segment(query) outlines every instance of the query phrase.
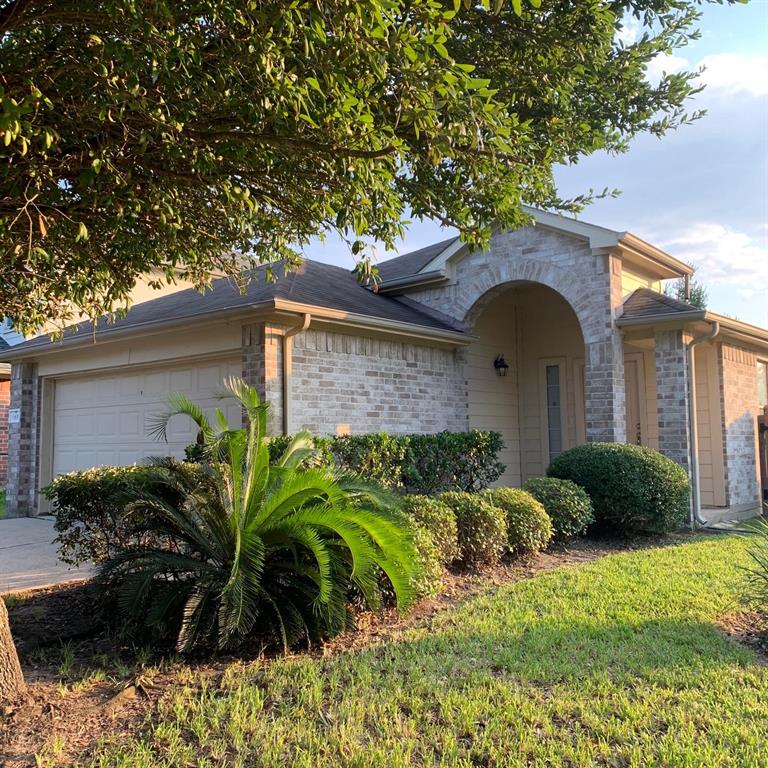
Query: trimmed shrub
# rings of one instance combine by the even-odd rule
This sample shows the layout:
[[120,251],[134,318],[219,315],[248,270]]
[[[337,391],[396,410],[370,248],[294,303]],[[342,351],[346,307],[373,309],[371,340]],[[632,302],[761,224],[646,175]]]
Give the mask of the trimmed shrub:
[[661,533],[672,531],[683,525],[688,511],[690,487],[687,474],[683,468],[657,451],[634,445],[615,443],[588,443],[564,452],[554,459],[547,472],[549,476],[573,481],[585,489],[592,501],[596,523],[601,526],[626,531]]
[[[139,513],[126,516],[125,507],[143,493],[161,494],[165,497],[174,494],[167,487],[161,488],[154,469],[146,466],[133,465],[122,467],[106,466],[60,475],[40,491],[51,502],[57,535],[55,541],[59,546],[59,557],[65,563],[76,566],[88,561],[98,564],[112,557],[119,551],[133,545],[147,545],[151,544],[149,534],[138,535],[136,530],[143,527]],[[172,503],[179,499],[169,498]]]
[[479,491],[498,479],[505,470],[505,466],[499,462],[497,457],[504,444],[499,432],[473,430],[468,432],[443,432],[435,434],[407,436],[409,451],[408,461],[403,468],[403,485],[409,493],[434,494],[450,490],[467,491]]
[[398,436],[391,436],[384,432],[368,434],[339,436],[331,441],[329,451],[338,466],[355,472],[369,481],[383,484],[391,490],[398,491],[403,487],[402,469],[407,460],[409,447],[408,441]]
[[[382,483],[388,489],[402,493],[430,495],[448,491],[480,491],[499,478],[506,468],[496,458],[503,445],[501,435],[497,432],[473,430],[466,432],[444,432],[432,434],[390,435],[386,433],[377,433],[334,437],[314,436],[314,443],[319,455],[312,459],[313,466],[328,466],[333,462],[341,469],[357,473],[368,479]],[[274,463],[291,441],[290,436],[274,436],[269,439],[270,460]],[[190,456],[200,456],[200,448],[193,444],[188,450]]]
[[434,596],[439,593],[443,585],[443,570],[439,549],[431,532],[420,525],[413,523],[412,528],[412,537],[411,541],[416,551],[416,557],[417,573],[410,578],[410,585],[416,600]]
[[510,553],[515,555],[536,553],[544,549],[552,538],[553,532],[552,523],[542,504],[526,491],[515,488],[496,488],[482,493],[491,503],[505,512],[507,525],[507,548]]
[[591,501],[584,489],[569,480],[565,480],[552,477],[532,478],[524,484],[524,489],[542,504],[552,523],[554,539],[563,540],[582,535],[594,520],[594,515]]
[[438,499],[421,495],[410,495],[403,498],[403,511],[419,526],[426,530],[432,538],[438,551],[440,561],[443,565],[447,565],[459,558],[458,534],[456,516],[450,507]]
[[464,492],[445,492],[438,498],[453,510],[457,520],[460,560],[466,567],[479,568],[496,564],[505,548],[507,539],[507,521],[503,510],[493,505],[482,495]]

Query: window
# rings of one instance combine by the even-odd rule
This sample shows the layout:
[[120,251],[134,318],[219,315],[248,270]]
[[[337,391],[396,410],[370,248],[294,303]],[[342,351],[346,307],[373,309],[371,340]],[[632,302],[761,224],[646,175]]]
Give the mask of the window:
[[562,427],[561,402],[560,365],[546,365],[546,402],[549,458],[550,462],[562,452]]
[[757,363],[758,389],[758,397],[760,408],[764,408],[768,403],[768,361],[758,360]]

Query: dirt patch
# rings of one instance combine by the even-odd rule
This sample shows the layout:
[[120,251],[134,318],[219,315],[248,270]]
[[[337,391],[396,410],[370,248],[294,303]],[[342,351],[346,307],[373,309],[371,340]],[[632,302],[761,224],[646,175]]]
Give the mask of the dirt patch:
[[[90,583],[41,590],[9,603],[9,615],[28,685],[28,698],[17,707],[0,714],[0,765],[4,768],[25,768],[41,764],[52,766],[70,765],[75,759],[86,759],[105,735],[117,733],[138,733],[162,696],[172,687],[217,680],[233,661],[264,658],[259,644],[242,650],[237,657],[225,657],[199,662],[162,657],[125,643],[110,630],[101,613],[98,593]],[[644,537],[631,540],[580,539],[525,560],[503,563],[481,574],[447,573],[443,592],[433,599],[422,601],[404,618],[392,610],[374,614],[368,612],[357,615],[357,628],[310,652],[322,656],[358,650],[371,644],[395,638],[409,628],[428,624],[434,615],[503,586],[558,567],[582,564],[619,552],[683,543],[690,538],[687,534],[664,537]]]
[[761,658],[764,663],[768,664],[768,611],[739,611],[722,616],[719,622],[720,626],[727,634],[738,642],[752,648]]

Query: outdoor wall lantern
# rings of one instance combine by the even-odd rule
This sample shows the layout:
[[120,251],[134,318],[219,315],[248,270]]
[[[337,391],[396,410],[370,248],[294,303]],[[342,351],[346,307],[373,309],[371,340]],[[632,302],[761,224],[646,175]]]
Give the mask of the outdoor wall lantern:
[[498,354],[494,361],[494,367],[498,375],[503,377],[507,375],[507,372],[510,366],[506,361],[503,354]]

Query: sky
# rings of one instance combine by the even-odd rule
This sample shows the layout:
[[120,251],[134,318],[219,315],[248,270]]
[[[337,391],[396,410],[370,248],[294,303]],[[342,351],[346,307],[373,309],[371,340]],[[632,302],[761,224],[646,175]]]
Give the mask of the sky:
[[[768,0],[754,0],[746,5],[704,5],[700,21],[701,39],[653,62],[649,69],[650,79],[662,72],[707,67],[700,79],[707,87],[689,103],[689,111],[706,108],[707,116],[660,139],[649,136],[637,137],[627,154],[612,156],[602,153],[585,158],[577,166],[558,168],[556,175],[561,196],[572,197],[591,189],[620,188],[620,197],[596,201],[579,216],[583,220],[621,231],[628,230],[697,268],[696,277],[708,288],[708,308],[768,328]],[[455,234],[430,221],[413,221],[397,252],[404,253]],[[315,241],[304,250],[308,257],[352,268],[353,259],[345,245],[330,237],[324,242]],[[623,33],[630,39],[637,32],[630,24]],[[379,260],[395,255],[377,250]]]

